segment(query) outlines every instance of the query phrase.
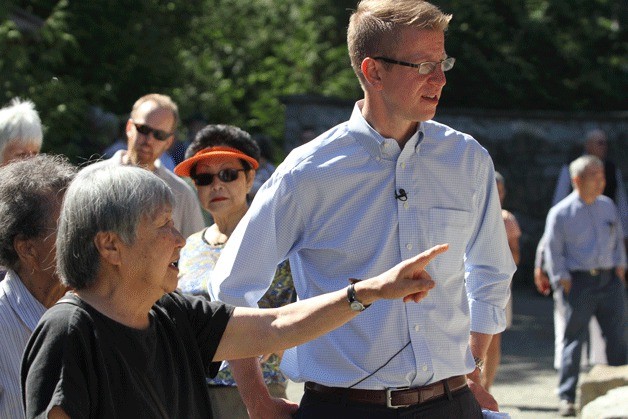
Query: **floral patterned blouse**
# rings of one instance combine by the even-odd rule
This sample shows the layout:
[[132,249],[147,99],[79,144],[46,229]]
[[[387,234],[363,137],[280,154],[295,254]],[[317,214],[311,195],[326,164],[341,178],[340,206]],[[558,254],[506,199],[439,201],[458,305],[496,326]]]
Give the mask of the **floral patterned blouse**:
[[[179,275],[178,288],[185,294],[201,296],[210,299],[207,288],[209,277],[208,273],[213,270],[225,243],[216,245],[208,243],[205,238],[206,228],[202,231],[189,236],[181,252],[179,262]],[[293,282],[288,261],[284,261],[277,268],[275,276],[270,288],[258,303],[261,308],[279,307],[294,301],[295,294]],[[285,383],[286,379],[279,369],[280,357],[273,353],[268,360],[261,363],[265,384],[278,383]],[[209,385],[237,386],[229,368],[227,367],[222,369],[214,379],[208,379]]]

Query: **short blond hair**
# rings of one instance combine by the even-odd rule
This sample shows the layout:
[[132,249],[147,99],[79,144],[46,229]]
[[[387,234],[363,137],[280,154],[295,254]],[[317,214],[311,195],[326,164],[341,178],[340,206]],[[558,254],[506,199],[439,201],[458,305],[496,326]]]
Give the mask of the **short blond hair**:
[[142,105],[147,102],[152,102],[156,104],[160,109],[167,109],[172,113],[174,120],[172,131],[176,130],[179,120],[179,114],[178,107],[170,97],[166,95],[160,94],[152,93],[143,96],[138,99],[134,104],[132,110],[130,114],[131,119],[133,119],[136,113],[138,108]]
[[361,64],[365,58],[384,54],[390,51],[390,45],[394,46],[400,41],[401,29],[408,27],[421,29],[446,31],[452,15],[445,14],[436,6],[426,1],[408,0],[361,0],[350,19],[347,37],[348,48],[352,66],[361,83],[363,79]]

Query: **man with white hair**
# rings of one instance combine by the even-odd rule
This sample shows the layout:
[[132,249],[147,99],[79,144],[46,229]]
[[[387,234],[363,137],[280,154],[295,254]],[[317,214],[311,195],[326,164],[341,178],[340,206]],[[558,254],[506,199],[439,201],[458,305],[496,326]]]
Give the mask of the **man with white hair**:
[[[585,137],[585,141],[583,145],[584,153],[598,157],[604,163],[604,172],[606,180],[606,185],[602,193],[612,199],[618,208],[624,234],[628,235],[628,201],[621,171],[612,160],[608,159],[608,141],[606,133],[600,129],[595,129],[588,132]],[[561,170],[554,194],[552,205],[555,205],[572,191],[571,183],[571,178],[567,164]]]
[[[624,246],[628,245],[628,201],[621,171],[612,160],[608,159],[608,141],[606,133],[600,129],[594,129],[587,132],[583,146],[584,153],[595,156],[603,161],[606,183],[603,194],[612,199],[618,209],[624,234]],[[585,355],[582,360],[582,365],[606,364],[605,345],[599,325],[596,319],[592,318],[589,327],[589,336],[588,343],[583,349]],[[554,365],[556,369],[560,369],[560,361],[562,357],[562,337],[565,327],[564,310],[560,296],[554,295],[555,358]],[[561,169],[553,196],[552,205],[555,205],[572,192],[571,178],[568,165],[566,163]],[[535,282],[541,293],[549,294],[549,283],[542,266],[543,262],[542,258],[544,241],[540,239],[537,249],[537,257],[535,261]]]
[[33,102],[27,100],[23,101],[18,98],[14,98],[9,105],[0,110],[0,166],[4,165],[13,160],[30,156],[39,153],[42,145],[43,136],[40,118],[34,106]]
[[575,416],[574,405],[580,367],[581,348],[586,337],[588,323],[593,315],[597,318],[606,341],[606,353],[609,365],[622,365],[626,363],[626,343],[623,336],[625,304],[624,299],[626,258],[622,226],[617,209],[610,198],[602,195],[605,185],[604,164],[598,157],[585,155],[572,162],[569,167],[574,191],[549,210],[545,232],[545,258],[552,286],[565,303],[566,325],[563,340],[564,346],[559,373],[559,392],[560,402],[559,413],[563,416]]

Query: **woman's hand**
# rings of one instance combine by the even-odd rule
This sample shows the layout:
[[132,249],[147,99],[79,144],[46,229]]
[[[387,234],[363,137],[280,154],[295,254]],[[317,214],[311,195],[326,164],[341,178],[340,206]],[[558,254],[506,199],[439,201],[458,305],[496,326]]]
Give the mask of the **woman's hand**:
[[449,244],[442,244],[433,247],[412,258],[403,261],[382,274],[369,280],[359,282],[355,284],[356,295],[363,304],[368,305],[379,299],[394,299],[403,298],[404,302],[414,301],[418,302],[427,296],[429,290],[435,286],[435,283],[430,276],[424,269],[436,256],[447,251]]

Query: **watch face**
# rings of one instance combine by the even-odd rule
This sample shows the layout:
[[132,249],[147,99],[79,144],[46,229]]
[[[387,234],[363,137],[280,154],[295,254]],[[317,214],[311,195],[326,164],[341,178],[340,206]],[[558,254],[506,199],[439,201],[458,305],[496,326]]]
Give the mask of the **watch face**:
[[355,311],[363,311],[364,309],[364,307],[360,302],[356,301],[352,301],[350,305],[351,309]]

